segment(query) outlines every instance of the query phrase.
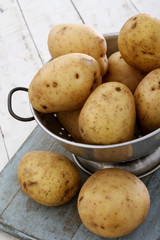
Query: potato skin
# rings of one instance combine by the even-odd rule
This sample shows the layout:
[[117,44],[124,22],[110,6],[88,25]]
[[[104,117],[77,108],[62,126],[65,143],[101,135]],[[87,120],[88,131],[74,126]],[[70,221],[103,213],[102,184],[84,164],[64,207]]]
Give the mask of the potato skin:
[[152,17],[151,15],[142,13],[134,16],[127,20],[125,24],[122,27],[119,33],[118,40],[118,46],[122,56],[127,63],[140,70],[147,73],[155,69],[160,67],[160,30],[159,32],[160,26],[160,19]]
[[77,204],[80,217],[85,226],[92,232],[98,235],[109,238],[113,238],[123,236],[131,232],[139,226],[145,219],[148,213],[150,206],[150,197],[147,189],[143,182],[139,178],[128,172],[120,169],[111,168],[107,169],[100,170],[95,173],[90,177],[87,180],[83,185],[79,193]]
[[130,65],[125,62],[121,55],[119,51],[118,51],[114,53],[108,58],[108,70],[106,74],[103,78],[103,83],[106,82],[114,81],[115,82],[119,82],[125,84],[131,91],[133,94],[140,81],[144,78],[145,74],[143,73],[142,73]]
[[93,28],[85,24],[77,24],[73,23],[71,24],[60,24],[53,27],[50,32],[48,38],[48,47],[50,52],[53,59],[62,55],[67,54],[73,52],[85,53],[91,56],[97,60],[100,66],[102,76],[107,72],[108,64],[108,62],[106,54],[107,48],[107,44],[103,36],[100,32]]
[[95,88],[100,85],[102,81],[98,62],[93,58],[85,54],[79,53],[71,53],[59,57],[49,62],[40,69],[31,82],[29,89],[29,98],[32,105],[37,111],[44,113],[49,113],[54,112],[75,110],[81,108],[84,103],[88,97]]
[[75,164],[65,157],[57,153],[46,151],[34,151],[28,153],[24,155],[19,164],[17,172],[17,177],[20,185],[23,191],[32,199],[40,204],[48,206],[56,206],[64,204],[71,200],[75,195],[79,189],[80,185],[80,174]]
[[127,86],[121,83],[117,82],[109,82],[101,85],[96,89],[94,91],[89,97],[82,108],[79,117],[79,130],[82,137],[85,143],[96,144],[111,144],[123,142],[133,139],[134,133],[135,123],[136,117],[135,104],[133,95]]
[[148,73],[138,86],[136,90],[134,95],[136,106],[137,116],[140,127],[145,134],[153,131],[159,128],[160,128],[160,68],[158,68]]
[[60,112],[57,113],[57,117],[59,121],[64,127],[71,135],[74,140],[78,142],[83,142],[83,140],[80,134],[79,129],[79,123],[78,125],[79,120],[79,116],[81,109],[77,109],[79,110],[70,111],[66,111]]

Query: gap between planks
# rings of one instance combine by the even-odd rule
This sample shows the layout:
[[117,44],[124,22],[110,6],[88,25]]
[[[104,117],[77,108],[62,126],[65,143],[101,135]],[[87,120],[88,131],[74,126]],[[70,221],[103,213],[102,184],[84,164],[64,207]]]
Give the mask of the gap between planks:
[[85,22],[82,17],[76,6],[72,0],[70,0],[71,2],[71,3],[76,11],[81,20],[84,25],[85,23]]
[[0,217],[1,217],[10,204],[14,199],[21,189],[20,186],[19,188],[15,194],[9,202],[0,215]]
[[33,44],[38,54],[39,59],[40,58],[42,65],[44,65],[44,63],[40,54],[38,50],[38,48],[35,42],[29,27],[24,15],[22,9],[18,0],[16,0],[18,7],[21,13],[23,19],[25,23],[26,27],[33,42]]
[[137,12],[137,14],[141,12],[139,10],[133,2],[134,1],[130,0],[131,5],[134,7]]

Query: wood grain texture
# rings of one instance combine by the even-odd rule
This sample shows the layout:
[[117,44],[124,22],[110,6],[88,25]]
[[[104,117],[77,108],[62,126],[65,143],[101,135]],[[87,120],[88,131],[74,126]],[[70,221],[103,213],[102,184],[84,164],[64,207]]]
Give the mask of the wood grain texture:
[[[51,56],[49,52],[47,43],[48,39],[49,32],[53,26],[54,26],[61,23],[82,23],[82,22],[79,16],[75,10],[70,0],[60,0],[62,1],[57,0],[51,1],[35,0],[30,4],[29,5],[27,0],[19,0],[20,7],[28,27],[32,36],[33,40],[35,43],[43,62],[46,63],[49,59],[50,61]],[[42,6],[38,8],[37,7],[37,6]]]
[[160,15],[160,10],[159,12],[160,6],[160,1],[158,0],[153,0],[155,1],[149,0],[146,1],[142,0],[131,0],[131,1],[139,12],[147,13],[153,15],[151,16],[158,17],[159,19]]
[[1,128],[0,131],[0,151],[1,155],[0,164],[0,173],[1,171],[5,166],[8,162],[9,160],[7,153],[6,148],[4,141],[4,137],[1,131]]
[[[1,10],[0,17],[0,31],[1,35],[0,40],[0,60],[0,87],[0,123],[1,129],[4,139],[9,158],[9,160],[18,149],[32,131],[36,125],[35,122],[24,124],[19,122],[12,117],[10,115],[7,108],[7,99],[9,91],[13,88],[19,86],[28,87],[33,75],[42,65],[37,52],[31,38],[27,28],[22,18],[21,13],[18,6],[16,1],[5,0],[7,1],[0,1]],[[29,105],[28,104],[28,99],[27,94],[16,94],[14,101],[14,109],[18,114],[22,116],[26,116],[31,114]]]
[[78,10],[85,23],[95,28],[101,32],[102,34],[106,34],[120,31],[120,29],[127,19],[134,15],[138,13],[138,12],[134,5],[128,0],[120,0],[122,1],[116,0],[111,0],[113,1],[107,0],[101,0],[87,1],[87,5],[85,0],[80,0],[82,1],[76,0],[72,0],[74,4]]
[[[41,66],[51,58],[47,46],[47,39],[49,30],[55,25],[59,23],[66,22],[86,23],[96,28],[103,33],[118,32],[123,23],[130,17],[139,12],[144,12],[152,14],[153,16],[160,17],[160,0],[151,1],[153,0],[120,0],[95,0],[91,1],[79,0],[45,0],[47,1],[39,0],[32,1],[30,0],[0,0],[0,93],[0,151],[1,155],[0,164],[0,171],[5,167],[4,171],[0,175],[0,211],[3,217],[9,215],[8,208],[18,196],[20,200],[22,196],[16,181],[16,165],[24,153],[33,149],[50,149],[60,151],[70,157],[70,153],[61,148],[61,146],[51,140],[49,136],[45,136],[40,139],[41,134],[39,128],[35,128],[37,124],[35,121],[27,123],[23,123],[13,119],[8,112],[7,105],[7,100],[8,92],[13,88],[19,86],[28,87],[31,80]],[[155,186],[151,177],[152,175],[142,180],[149,186],[153,199],[153,208],[150,214],[154,213],[156,217],[152,216],[150,221],[147,226],[150,230],[150,234],[144,233],[147,239],[159,239],[159,225],[154,223],[154,217],[158,221],[158,195],[155,194]],[[31,115],[27,94],[19,92],[14,95],[14,109],[17,114],[21,116],[27,117]],[[98,239],[102,239],[92,234],[81,224],[75,233],[73,239]],[[7,225],[1,226],[1,230],[9,232],[21,239],[36,239],[31,236],[25,234],[22,229],[20,231]],[[0,232],[0,240],[15,240],[16,238]],[[136,239],[136,232],[129,239]],[[7,163],[12,157],[12,161],[6,166]],[[154,175],[158,181],[159,176]],[[14,153],[19,149],[18,154]],[[37,136],[35,141],[33,137]],[[143,226],[145,231],[146,225]],[[0,221],[3,219],[0,216]],[[4,216],[2,213],[4,210]]]

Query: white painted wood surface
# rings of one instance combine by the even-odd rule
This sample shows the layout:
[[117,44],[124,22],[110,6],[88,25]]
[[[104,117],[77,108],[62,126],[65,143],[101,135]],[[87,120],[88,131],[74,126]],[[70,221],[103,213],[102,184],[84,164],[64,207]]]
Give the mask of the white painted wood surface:
[[[28,87],[30,82],[40,67],[50,59],[50,55],[48,50],[47,43],[48,34],[52,26],[61,23],[79,23],[84,22],[104,33],[118,32],[127,19],[139,12],[149,13],[160,18],[160,0],[153,0],[91,0],[33,0],[0,0],[0,152],[1,156],[0,161],[0,172],[36,126],[36,122],[21,122],[16,120],[8,114],[7,103],[7,97],[10,90],[15,87],[19,86],[24,87]],[[31,115],[27,94],[28,93],[18,93],[14,95],[13,102],[15,112],[19,115],[25,117]],[[1,232],[0,233],[0,240],[15,240],[15,238]]]

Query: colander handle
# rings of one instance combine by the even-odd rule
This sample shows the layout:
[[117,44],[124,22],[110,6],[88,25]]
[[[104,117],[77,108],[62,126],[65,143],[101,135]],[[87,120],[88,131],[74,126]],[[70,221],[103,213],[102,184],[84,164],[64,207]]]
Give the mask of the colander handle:
[[28,92],[28,89],[24,87],[17,87],[13,88],[9,93],[8,96],[8,110],[11,115],[11,116],[20,121],[21,121],[25,122],[34,120],[34,117],[33,116],[31,117],[26,118],[18,116],[19,115],[15,114],[12,108],[12,96],[15,92],[19,91],[23,91]]

